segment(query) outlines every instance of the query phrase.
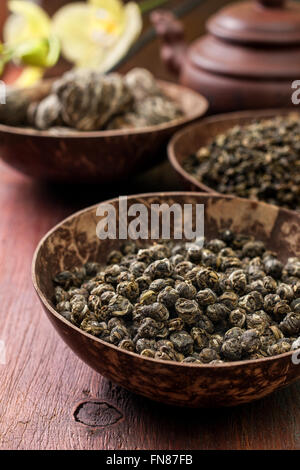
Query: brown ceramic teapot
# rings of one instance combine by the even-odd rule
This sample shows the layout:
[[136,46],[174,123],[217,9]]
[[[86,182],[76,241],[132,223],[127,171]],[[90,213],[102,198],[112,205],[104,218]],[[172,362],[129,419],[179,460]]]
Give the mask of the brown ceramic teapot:
[[152,14],[152,21],[162,41],[161,57],[168,67],[179,75],[179,82],[204,94],[210,102],[213,113],[247,109],[282,107],[292,106],[292,82],[300,79],[300,4],[291,1],[277,0],[254,0],[228,5],[208,20],[207,25],[208,33],[188,47],[184,41],[184,33],[182,25],[169,11],[157,11]]

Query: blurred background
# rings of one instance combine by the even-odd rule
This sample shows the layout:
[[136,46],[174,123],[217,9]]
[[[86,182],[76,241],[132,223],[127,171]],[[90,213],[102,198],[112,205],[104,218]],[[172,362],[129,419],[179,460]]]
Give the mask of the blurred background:
[[[185,36],[188,42],[192,41],[202,35],[205,31],[205,22],[211,15],[222,7],[233,2],[229,0],[175,0],[167,1],[161,6],[161,0],[148,0],[149,9],[156,6],[174,11],[175,15],[182,18],[185,28]],[[145,13],[143,20],[143,32],[134,48],[133,56],[119,67],[120,72],[126,72],[134,66],[138,66],[147,68],[159,78],[176,81],[175,76],[168,72],[159,59],[160,42],[156,36],[151,24],[149,17],[149,13]],[[47,10],[50,15],[57,11],[61,6],[81,0],[36,0],[35,2]],[[7,0],[0,0],[0,26],[1,30],[7,16]],[[51,71],[51,75],[56,75],[62,71],[65,66],[60,63],[55,69],[55,72]],[[141,0],[136,1],[141,4]]]

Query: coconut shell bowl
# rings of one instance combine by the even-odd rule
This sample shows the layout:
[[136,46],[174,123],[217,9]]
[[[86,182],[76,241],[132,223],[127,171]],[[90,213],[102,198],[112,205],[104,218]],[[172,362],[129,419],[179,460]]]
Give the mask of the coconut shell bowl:
[[41,131],[30,128],[16,127],[0,124],[0,157],[10,166],[31,177],[40,180],[74,183],[80,182],[89,183],[110,183],[127,178],[154,165],[165,150],[168,141],[173,134],[185,125],[199,118],[204,115],[208,107],[206,99],[197,93],[182,86],[166,82],[158,82],[164,92],[178,103],[183,111],[184,115],[176,120],[154,126],[137,129],[128,129],[86,132],[82,132],[69,130],[56,132],[50,131]]
[[173,168],[179,176],[186,189],[193,191],[199,191],[217,194],[215,189],[206,185],[198,179],[193,176],[184,169],[183,164],[188,157],[198,151],[201,147],[205,146],[218,135],[228,130],[237,125],[246,125],[258,119],[270,118],[291,113],[296,111],[283,108],[279,109],[254,111],[246,111],[222,114],[206,118],[197,123],[189,125],[182,130],[176,133],[171,140],[168,146],[168,154],[169,160]]
[[[210,365],[164,361],[141,356],[118,348],[84,332],[64,319],[55,309],[52,301],[54,292],[53,278],[57,272],[79,266],[88,261],[96,261],[104,264],[109,250],[118,249],[123,242],[118,240],[99,240],[96,235],[96,227],[100,219],[96,215],[96,205],[73,215],[56,226],[41,240],[34,255],[32,269],[33,283],[44,310],[50,321],[61,337],[78,356],[92,368],[105,377],[133,392],[151,399],[168,404],[186,407],[202,407],[233,406],[253,401],[265,396],[297,380],[300,376],[300,365],[296,365],[292,359],[292,352],[266,358]],[[276,251],[284,262],[289,256],[300,256],[300,214],[263,203],[226,196],[187,192],[159,193],[130,196],[128,200],[128,209],[133,203],[145,204],[148,208],[152,204],[205,204],[205,236],[209,238],[216,236],[220,229],[229,228],[238,233],[250,234],[265,242],[267,249]],[[118,198],[109,201],[115,207],[118,221]],[[141,245],[149,243],[144,240]]]

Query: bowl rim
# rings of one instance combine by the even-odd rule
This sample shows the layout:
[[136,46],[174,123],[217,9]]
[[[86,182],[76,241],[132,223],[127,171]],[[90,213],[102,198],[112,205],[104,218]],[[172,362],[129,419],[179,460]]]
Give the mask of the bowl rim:
[[[269,108],[257,110],[249,110],[218,114],[217,115],[205,117],[199,121],[188,125],[174,134],[168,144],[167,149],[168,160],[173,168],[182,178],[201,190],[210,194],[227,195],[239,198],[235,193],[221,193],[211,187],[206,185],[201,181],[198,180],[184,169],[181,163],[179,163],[175,149],[176,144],[181,140],[183,136],[191,131],[202,127],[208,124],[230,121],[232,119],[245,118],[254,119],[256,118],[261,119],[279,115],[283,115],[296,113],[300,115],[300,110],[284,107],[286,108]],[[185,158],[186,159],[188,157],[188,153]]]
[[[112,203],[118,201],[119,197],[115,197],[96,204],[91,205],[72,214],[58,223],[43,236],[36,248],[33,257],[31,267],[31,277],[34,288],[40,300],[45,308],[55,317],[67,326],[91,340],[95,341],[106,347],[111,348],[117,352],[138,359],[147,361],[150,363],[157,363],[164,365],[175,367],[188,367],[197,370],[201,368],[212,370],[233,367],[238,367],[251,364],[259,364],[269,362],[273,362],[279,359],[291,357],[295,352],[300,350],[291,351],[281,354],[264,358],[226,362],[219,364],[203,364],[185,363],[151,358],[140,355],[134,352],[128,351],[112,344],[106,342],[82,330],[68,321],[57,312],[52,306],[47,298],[42,292],[37,283],[36,265],[38,255],[45,241],[63,225],[69,221],[76,218],[82,214],[96,209],[99,205]],[[202,192],[171,191],[167,192],[142,193],[126,196],[130,199],[138,199],[152,197],[156,197],[179,196],[184,197],[188,196],[210,198],[222,198],[232,200],[237,200],[253,202],[247,199],[234,197],[230,195],[216,194],[210,194]],[[257,204],[271,207],[276,210],[283,211],[299,219],[300,224],[300,215],[293,211],[262,202],[257,202]]]
[[49,130],[40,130],[30,127],[13,126],[0,123],[0,133],[2,132],[14,135],[21,135],[25,137],[57,138],[61,139],[96,138],[122,137],[130,135],[148,134],[154,132],[158,132],[186,125],[200,118],[205,115],[209,107],[209,102],[206,97],[194,90],[182,85],[170,81],[160,80],[156,81],[163,87],[171,86],[175,89],[182,90],[190,95],[194,95],[198,102],[200,107],[199,111],[194,112],[192,108],[190,115],[184,114],[186,115],[168,122],[163,123],[146,127],[109,130],[89,131],[82,131],[66,128],[66,130],[51,133]]

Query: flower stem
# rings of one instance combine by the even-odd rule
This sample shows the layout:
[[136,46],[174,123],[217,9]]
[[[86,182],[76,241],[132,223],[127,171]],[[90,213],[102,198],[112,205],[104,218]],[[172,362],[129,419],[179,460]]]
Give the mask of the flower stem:
[[148,13],[148,12],[165,4],[169,1],[167,0],[143,0],[143,1],[139,3],[139,4],[142,14]]

